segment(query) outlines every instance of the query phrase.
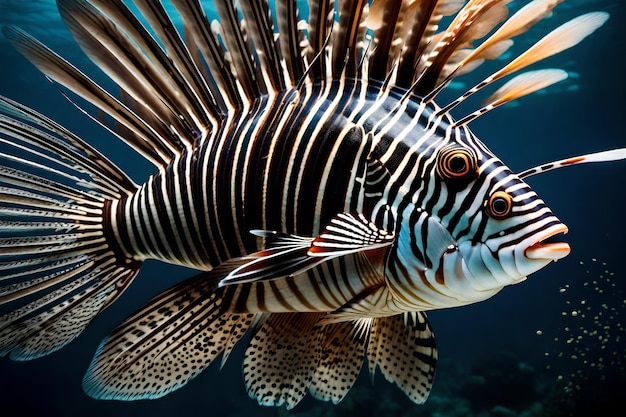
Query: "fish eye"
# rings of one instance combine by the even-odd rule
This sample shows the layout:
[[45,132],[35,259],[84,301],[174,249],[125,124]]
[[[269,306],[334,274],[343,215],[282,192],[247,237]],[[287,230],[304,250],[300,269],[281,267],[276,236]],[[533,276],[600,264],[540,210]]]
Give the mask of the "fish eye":
[[457,144],[441,149],[437,158],[437,171],[440,177],[447,180],[467,180],[473,177],[477,172],[477,159],[474,153],[467,149],[459,147]]
[[488,212],[494,219],[503,219],[508,216],[511,211],[512,207],[512,200],[511,196],[507,193],[503,191],[497,191],[489,198],[487,206]]

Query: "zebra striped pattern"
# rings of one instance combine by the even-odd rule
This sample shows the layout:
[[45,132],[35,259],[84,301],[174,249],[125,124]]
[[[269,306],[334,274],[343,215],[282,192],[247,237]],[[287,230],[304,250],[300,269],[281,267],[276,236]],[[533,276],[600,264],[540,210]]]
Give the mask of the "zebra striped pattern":
[[[244,360],[244,378],[250,395],[265,405],[295,406],[307,392],[323,400],[338,402],[349,391],[366,356],[372,373],[378,369],[418,404],[430,393],[438,353],[424,311],[478,302],[570,252],[567,245],[546,240],[567,231],[536,194],[473,135],[466,124],[492,109],[566,78],[564,70],[529,71],[514,77],[492,95],[485,106],[455,122],[449,111],[486,86],[580,42],[608,19],[604,12],[588,13],[555,29],[518,57],[443,108],[433,101],[453,78],[503,54],[516,37],[550,13],[559,1],[532,0],[507,19],[506,0],[373,0],[309,0],[308,22],[301,21],[295,0],[276,0],[277,35],[268,2],[256,0],[214,0],[219,20],[209,22],[198,0],[171,0],[185,24],[181,32],[160,1],[134,0],[141,19],[121,0],[57,0],[62,18],[87,55],[120,87],[119,99],[24,31],[11,27],[3,29],[11,43],[49,78],[98,108],[99,116],[91,118],[154,164],[156,172],[139,186],[89,145],[43,115],[0,97],[0,142],[10,149],[0,152],[0,227],[0,304],[9,306],[0,320],[0,353],[24,360],[50,353],[72,340],[103,309],[115,301],[134,279],[143,260],[155,259],[200,270],[201,274],[162,293],[117,328],[101,345],[84,380],[85,391],[97,398],[133,399],[159,397],[185,384],[222,354],[224,361],[246,330],[254,332]],[[450,16],[448,27],[439,27]]]
[[[485,299],[507,283],[490,275],[480,274],[470,293],[467,286],[451,290],[442,279],[442,254],[466,241],[490,242],[490,257],[481,258],[484,264],[499,262],[498,253],[561,224],[531,189],[509,170],[464,126],[454,127],[448,114],[436,116],[437,107],[402,99],[401,91],[381,92],[379,85],[344,81],[324,85],[312,84],[304,91],[292,91],[277,98],[276,102],[266,101],[211,145],[183,155],[163,171],[150,178],[134,195],[111,204],[111,232],[125,256],[140,260],[153,258],[202,269],[263,249],[263,241],[245,232],[252,230],[285,230],[305,236],[317,236],[336,213],[357,212],[382,223],[386,208],[391,206],[398,233],[397,244],[391,249],[386,272],[400,311],[446,307],[473,302],[478,290]],[[330,272],[318,272],[284,285],[276,283],[261,284],[228,292],[236,311],[331,311],[341,307],[370,286],[364,275],[343,273],[337,288],[319,279]],[[481,179],[468,188],[445,187],[437,173],[437,157],[452,145],[469,150],[477,165],[476,170]],[[490,232],[491,217],[484,211],[488,197],[498,189],[511,196],[515,204],[512,215],[529,218],[521,222],[509,218],[510,227]],[[375,155],[377,163],[384,167],[387,176],[375,184],[380,190],[375,198],[366,198],[370,164]],[[347,294],[331,303],[325,298],[313,295],[336,291]],[[508,271],[514,280],[522,277],[519,271]],[[445,238],[433,239],[432,233],[446,234]],[[354,269],[342,264],[345,272]],[[331,265],[346,263],[340,259]]]

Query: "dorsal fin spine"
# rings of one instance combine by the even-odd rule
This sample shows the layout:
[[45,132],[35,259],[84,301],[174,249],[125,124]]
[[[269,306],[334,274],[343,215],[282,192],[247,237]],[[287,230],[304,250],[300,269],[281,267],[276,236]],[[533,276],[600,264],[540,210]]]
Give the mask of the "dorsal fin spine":
[[298,28],[298,9],[295,2],[287,0],[277,0],[276,4],[277,14],[276,18],[279,30],[279,43],[281,50],[282,58],[285,62],[285,66],[292,86],[296,85],[303,75],[305,71],[302,50],[300,43],[303,38],[303,34]]
[[190,0],[186,1],[178,0],[172,0],[172,3],[186,20],[191,30],[191,35],[210,70],[210,74],[218,89],[224,97],[225,103],[230,109],[241,109],[242,105],[241,88],[238,84],[238,80],[233,75],[230,71],[229,64],[226,62],[223,51],[212,32],[208,21],[204,11],[197,0]]
[[[389,64],[393,59],[390,55],[393,40],[397,29],[396,26],[401,10],[402,0],[391,0],[382,3],[381,10],[375,10],[382,15],[379,18],[378,27],[374,29],[374,35],[376,42],[376,48],[372,51],[369,68],[369,77],[375,79],[389,79]],[[379,0],[372,4],[374,5],[382,2]]]
[[340,3],[339,12],[339,25],[333,36],[333,73],[336,77],[341,74],[349,78],[354,78],[356,75],[357,61],[358,63],[357,51],[361,49],[358,45],[361,40],[359,36],[361,33],[360,28],[363,22],[367,7],[367,0],[346,0]]
[[241,28],[236,8],[231,0],[216,0],[215,4],[220,20],[220,24],[223,30],[223,40],[231,56],[233,67],[238,79],[242,86],[248,101],[254,101],[255,98],[266,93],[265,85],[260,82],[261,78],[259,75],[257,67],[252,55],[252,51]]
[[328,72],[327,65],[327,58],[326,54],[328,37],[334,21],[334,0],[321,0],[319,1],[314,1],[310,3],[308,32],[309,36],[309,48],[308,59],[311,64],[310,73],[313,80],[318,80],[325,79]]
[[269,10],[269,6],[266,0],[240,0],[241,9],[244,17],[249,27],[249,33],[256,49],[261,71],[264,77],[268,92],[283,91],[286,87],[286,83],[284,74],[285,70],[281,63],[280,50],[273,31],[273,22]]
[[163,6],[160,2],[145,0],[136,0],[136,4],[150,24],[153,30],[159,35],[159,39],[163,44],[169,58],[174,61],[176,67],[180,72],[188,87],[187,97],[198,110],[195,114],[200,125],[210,126],[215,124],[215,120],[221,117],[218,105],[203,78],[200,74],[183,41],[179,35]]

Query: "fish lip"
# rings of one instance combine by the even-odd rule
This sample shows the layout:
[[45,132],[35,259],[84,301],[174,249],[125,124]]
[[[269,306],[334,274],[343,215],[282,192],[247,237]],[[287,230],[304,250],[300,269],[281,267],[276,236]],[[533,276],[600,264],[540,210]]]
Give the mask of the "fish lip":
[[565,257],[569,254],[571,250],[569,244],[562,242],[544,242],[548,239],[559,234],[568,234],[568,227],[561,223],[560,225],[550,228],[541,233],[536,241],[525,249],[524,254],[526,258],[536,260],[552,260],[556,261]]

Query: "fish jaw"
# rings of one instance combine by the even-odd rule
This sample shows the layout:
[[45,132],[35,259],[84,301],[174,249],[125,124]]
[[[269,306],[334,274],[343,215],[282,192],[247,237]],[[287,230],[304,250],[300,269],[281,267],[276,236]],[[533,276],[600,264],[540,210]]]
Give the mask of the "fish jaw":
[[537,237],[536,241],[527,247],[524,252],[524,256],[528,259],[538,261],[556,261],[565,257],[569,254],[571,250],[569,244],[562,242],[547,242],[547,240],[556,236],[567,234],[568,228],[564,224],[560,224],[552,228],[548,229]]

